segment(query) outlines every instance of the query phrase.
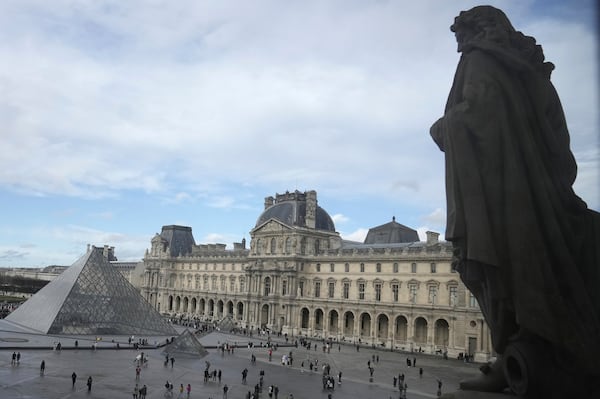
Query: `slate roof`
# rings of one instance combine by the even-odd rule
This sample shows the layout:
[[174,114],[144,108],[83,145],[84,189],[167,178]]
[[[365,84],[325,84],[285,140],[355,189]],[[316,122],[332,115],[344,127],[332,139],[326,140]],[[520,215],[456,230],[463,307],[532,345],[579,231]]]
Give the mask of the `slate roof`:
[[378,226],[370,229],[364,241],[365,244],[381,244],[404,243],[418,242],[419,239],[417,231],[413,229],[396,222],[394,217],[391,222]]

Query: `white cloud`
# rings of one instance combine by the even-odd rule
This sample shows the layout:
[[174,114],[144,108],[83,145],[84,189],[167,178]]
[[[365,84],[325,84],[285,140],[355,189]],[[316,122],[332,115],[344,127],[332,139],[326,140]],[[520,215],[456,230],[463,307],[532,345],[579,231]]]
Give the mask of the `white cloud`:
[[346,216],[342,214],[335,214],[331,216],[331,217],[333,221],[337,226],[338,223],[342,224],[349,221],[349,218]]
[[365,239],[369,230],[370,229],[360,228],[352,232],[347,234],[343,233],[340,233],[340,234],[344,240],[347,240],[359,242],[364,242]]

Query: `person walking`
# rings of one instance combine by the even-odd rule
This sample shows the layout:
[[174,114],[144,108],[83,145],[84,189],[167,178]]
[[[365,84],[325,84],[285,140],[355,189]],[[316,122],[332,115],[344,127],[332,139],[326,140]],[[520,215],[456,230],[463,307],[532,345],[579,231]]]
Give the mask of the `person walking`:
[[139,388],[138,384],[136,384],[133,390],[133,399],[138,399],[139,392]]
[[92,376],[89,376],[87,380],[88,393],[89,392],[90,392],[92,387],[92,383],[93,381]]
[[179,391],[178,399],[184,398],[183,397],[184,388],[183,384],[180,384]]
[[13,352],[12,356],[11,365],[15,365],[16,361],[16,352]]
[[188,383],[186,387],[186,397],[189,399],[191,391],[191,385]]
[[175,357],[171,357],[170,359],[172,369],[173,368],[175,359],[173,358]]
[[77,377],[77,374],[74,372],[73,372],[71,377],[72,379],[72,386],[74,389],[76,381]]
[[40,374],[43,376],[45,372],[45,360],[42,360],[40,367]]
[[226,383],[223,388],[223,399],[227,399],[227,396],[229,388]]
[[16,358],[16,362],[18,366],[20,364],[20,360],[21,356],[20,352],[17,352]]
[[140,399],[144,399],[146,398],[147,390],[147,386],[144,384],[142,388],[141,387],[139,393],[139,397]]

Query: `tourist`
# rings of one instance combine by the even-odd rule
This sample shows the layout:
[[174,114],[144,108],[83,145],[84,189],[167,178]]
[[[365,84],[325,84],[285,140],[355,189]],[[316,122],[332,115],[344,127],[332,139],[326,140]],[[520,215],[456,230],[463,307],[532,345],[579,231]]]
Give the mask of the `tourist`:
[[42,360],[40,367],[40,374],[43,376],[45,372],[45,360]]
[[147,386],[144,384],[142,388],[141,387],[139,393],[139,397],[140,399],[144,399],[146,398],[147,390]]
[[223,399],[227,399],[227,394],[229,389],[226,383],[223,388]]
[[191,391],[191,385],[188,383],[186,387],[186,397],[189,399]]
[[87,380],[88,393],[89,391],[90,393],[92,386],[92,381],[93,381],[91,376],[89,376]]
[[183,396],[184,388],[183,384],[180,384],[179,391],[178,399],[181,399]]
[[137,399],[139,394],[139,389],[138,384],[136,384],[133,390],[133,399]]
[[73,372],[71,377],[72,379],[72,387],[74,388],[76,382],[77,376],[78,375],[74,372]]

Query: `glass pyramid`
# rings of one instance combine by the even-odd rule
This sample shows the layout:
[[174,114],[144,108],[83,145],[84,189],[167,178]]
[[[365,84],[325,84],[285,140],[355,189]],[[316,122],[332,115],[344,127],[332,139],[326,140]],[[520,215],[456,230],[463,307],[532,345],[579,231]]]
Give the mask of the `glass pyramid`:
[[176,331],[109,262],[101,248],[92,247],[86,254],[7,317],[6,320],[37,331],[48,334],[101,335],[175,335]]
[[207,350],[203,346],[195,335],[187,329],[183,333],[176,337],[173,342],[165,347],[162,353],[169,354],[174,354],[172,353],[195,355],[204,356],[208,354]]
[[218,322],[218,327],[219,331],[228,332],[230,332],[235,329],[235,323],[232,317],[231,316],[227,316],[222,319],[222,320]]

